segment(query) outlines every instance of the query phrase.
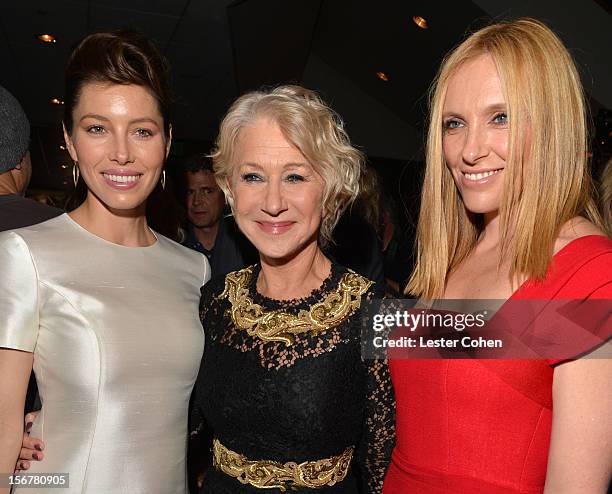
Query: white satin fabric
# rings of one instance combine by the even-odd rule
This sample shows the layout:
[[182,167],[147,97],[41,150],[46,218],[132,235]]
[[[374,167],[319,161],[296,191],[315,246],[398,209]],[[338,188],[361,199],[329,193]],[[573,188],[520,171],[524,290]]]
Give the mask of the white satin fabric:
[[110,243],[86,231],[65,214],[37,225],[0,234],[0,346],[34,352],[34,366],[43,408],[30,433],[46,441],[45,460],[33,463],[28,473],[69,473],[69,489],[16,489],[27,494],[58,492],[64,493],[183,494],[187,492],[185,467],[188,403],[203,352],[204,338],[198,314],[199,290],[211,275],[206,258],[159,235],[156,243],[149,247],[131,248]]

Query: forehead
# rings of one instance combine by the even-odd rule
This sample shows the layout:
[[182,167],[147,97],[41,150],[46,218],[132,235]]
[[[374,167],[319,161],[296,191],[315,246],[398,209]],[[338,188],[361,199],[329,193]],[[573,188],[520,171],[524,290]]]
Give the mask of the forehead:
[[464,62],[451,76],[448,82],[444,106],[445,111],[469,107],[478,107],[505,102],[501,82],[494,62],[490,55],[484,54]]
[[250,163],[262,166],[267,165],[297,163],[308,165],[308,161],[299,149],[285,137],[277,123],[269,118],[259,118],[252,123],[242,128],[239,132],[234,155],[235,164],[241,165]]
[[89,113],[94,113],[108,118],[128,116],[132,118],[161,118],[158,102],[149,89],[142,86],[131,84],[121,84],[90,82],[82,86],[77,103],[74,109],[74,113],[83,115]]
[[213,173],[207,170],[200,170],[195,172],[187,172],[187,182],[189,188],[214,187],[216,188],[217,186]]

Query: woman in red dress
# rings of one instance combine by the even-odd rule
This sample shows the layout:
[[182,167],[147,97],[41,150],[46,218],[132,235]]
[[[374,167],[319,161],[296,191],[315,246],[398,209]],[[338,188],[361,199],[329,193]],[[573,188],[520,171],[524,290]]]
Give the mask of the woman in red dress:
[[[470,36],[444,60],[432,91],[431,116],[427,147],[427,163],[418,230],[418,263],[406,290],[412,297],[427,299],[612,299],[612,241],[604,235],[592,196],[587,164],[587,133],[583,93],[576,67],[561,41],[544,25],[530,18],[489,26]],[[611,359],[582,358],[571,360],[392,360],[390,366],[397,399],[397,441],[384,489],[384,494],[423,494],[606,493],[612,464]],[[608,313],[607,332],[612,326]]]

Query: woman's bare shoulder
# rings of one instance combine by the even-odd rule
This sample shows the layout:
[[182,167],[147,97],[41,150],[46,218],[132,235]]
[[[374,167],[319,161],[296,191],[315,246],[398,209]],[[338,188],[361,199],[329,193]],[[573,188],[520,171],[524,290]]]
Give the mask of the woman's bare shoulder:
[[565,223],[562,227],[559,235],[555,243],[554,252],[555,254],[572,241],[585,236],[596,235],[606,236],[606,233],[599,227],[590,221],[583,217],[575,217]]

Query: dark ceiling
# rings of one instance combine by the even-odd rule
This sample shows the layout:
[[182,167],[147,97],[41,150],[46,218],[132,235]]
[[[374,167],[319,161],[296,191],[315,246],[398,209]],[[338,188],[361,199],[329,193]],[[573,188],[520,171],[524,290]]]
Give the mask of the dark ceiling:
[[[35,187],[68,188],[68,157],[59,147],[61,143],[60,125],[62,108],[49,103],[50,98],[63,96],[63,67],[73,44],[92,30],[128,27],[139,29],[155,40],[170,62],[177,99],[174,118],[174,155],[179,158],[193,150],[205,148],[214,139],[220,119],[230,102],[240,93],[264,84],[296,82],[320,91],[329,103],[344,117],[353,140],[370,155],[407,161],[421,156],[426,91],[445,52],[460,41],[466,33],[493,19],[530,15],[543,19],[561,35],[577,60],[595,112],[601,107],[612,108],[612,74],[609,52],[612,42],[612,17],[605,3],[581,0],[555,1],[513,1],[481,0],[475,1],[321,0],[19,0],[0,3],[0,82],[22,102],[34,128],[32,150],[35,166]],[[34,35],[49,32],[58,38],[55,44],[41,43]],[[415,14],[427,18],[430,28],[422,30],[411,21]],[[376,71],[384,71],[390,80],[385,82],[376,77]]]

